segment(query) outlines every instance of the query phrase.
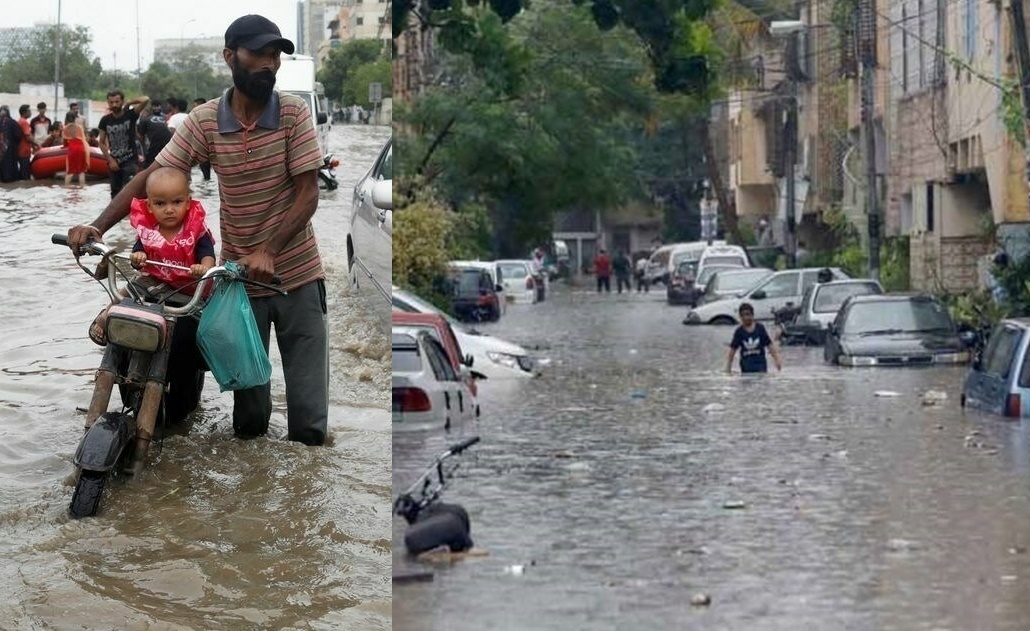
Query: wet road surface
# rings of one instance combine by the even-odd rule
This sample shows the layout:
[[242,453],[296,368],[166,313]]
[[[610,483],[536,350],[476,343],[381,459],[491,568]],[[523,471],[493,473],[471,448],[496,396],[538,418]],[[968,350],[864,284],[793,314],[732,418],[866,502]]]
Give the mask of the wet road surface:
[[[102,351],[85,337],[89,323],[105,303],[105,292],[74,265],[69,250],[50,244],[50,235],[94,218],[109,200],[108,182],[96,181],[83,190],[67,189],[50,182],[34,182],[0,189],[0,282],[4,292],[0,340],[0,533],[0,629],[387,629],[391,628],[390,542],[387,538],[390,494],[390,430],[386,407],[391,355],[372,311],[349,293],[345,242],[354,183],[373,162],[390,128],[335,126],[330,146],[341,160],[339,190],[323,193],[313,222],[327,273],[331,353],[330,418],[331,448],[309,448],[285,441],[285,394],[279,357],[273,341],[273,413],[269,437],[241,443],[232,437],[232,392],[221,393],[210,375],[193,431],[155,444],[142,479],[109,483],[97,518],[73,522],[65,516],[71,493],[72,458],[84,418],[75,408],[87,406]],[[203,182],[195,168],[194,195],[202,200],[219,244],[216,182]],[[127,220],[106,235],[108,243],[132,246]]]
[[[665,306],[664,294],[605,296],[562,288],[540,305],[512,308],[502,321],[483,330],[541,351],[554,362],[538,381],[480,385],[483,416],[477,424],[452,430],[394,435],[394,490],[405,487],[446,445],[472,433],[482,435],[444,497],[470,511],[474,542],[489,555],[452,562],[421,564],[403,556],[403,520],[394,518],[394,572],[434,571],[435,581],[394,587],[394,629],[432,630],[592,629],[909,630],[1024,629],[1030,610],[1024,595],[1030,585],[1030,431],[1025,424],[961,409],[958,403],[964,368],[861,370],[823,366],[821,349],[786,347],[784,373],[746,378],[721,372],[731,328],[682,326],[683,309]],[[948,399],[927,407],[921,399],[929,389],[945,392]],[[701,592],[711,598],[710,606],[693,606],[690,599]]]

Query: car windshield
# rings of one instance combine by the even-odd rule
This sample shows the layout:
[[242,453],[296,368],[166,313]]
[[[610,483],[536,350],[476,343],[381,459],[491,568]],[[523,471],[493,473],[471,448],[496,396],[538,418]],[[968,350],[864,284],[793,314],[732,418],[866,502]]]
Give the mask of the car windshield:
[[929,332],[938,331],[953,332],[953,323],[944,307],[935,300],[879,300],[871,302],[863,302],[852,305],[847,314],[843,327],[843,333],[849,335],[870,335],[880,333]]
[[395,310],[412,313],[429,313],[442,315],[454,329],[458,329],[465,330],[463,325],[453,317],[413,294],[408,293],[398,289],[394,289],[392,293],[392,303]]
[[693,276],[696,271],[696,261],[683,261],[677,266],[676,270],[676,274],[680,276]]
[[455,279],[455,292],[462,295],[475,294],[479,293],[481,278],[481,271],[477,269],[466,269],[461,271]]
[[737,255],[726,255],[722,256],[709,256],[704,259],[704,263],[706,267],[710,265],[732,265],[738,267],[742,267],[745,262],[741,256]]
[[415,338],[410,335],[394,333],[392,336],[392,372],[417,372],[421,370],[421,359],[417,351]]
[[529,275],[527,267],[525,264],[502,264],[498,266],[501,278],[506,279],[519,279],[524,278]]
[[683,262],[687,261],[691,262],[695,262],[699,259],[698,252],[688,250],[675,253],[673,256],[673,264],[676,268]]
[[716,275],[712,284],[712,290],[720,292],[730,292],[739,293],[748,291],[768,276],[771,272],[767,270],[754,270],[754,272],[744,273],[720,274]]
[[881,294],[880,288],[875,283],[848,283],[840,285],[829,285],[818,287],[814,302],[813,311],[817,313],[834,313],[838,311],[848,297],[855,295]]
[[697,284],[705,286],[714,274],[719,271],[739,269],[740,265],[708,265],[707,262],[705,266],[697,280]]

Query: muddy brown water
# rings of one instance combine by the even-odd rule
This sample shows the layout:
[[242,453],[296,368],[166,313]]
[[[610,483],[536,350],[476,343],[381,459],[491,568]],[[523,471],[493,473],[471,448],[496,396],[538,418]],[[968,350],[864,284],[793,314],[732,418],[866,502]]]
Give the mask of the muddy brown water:
[[[341,161],[339,190],[323,193],[314,222],[328,276],[331,357],[330,448],[308,448],[285,441],[285,395],[278,352],[272,350],[274,408],[269,437],[247,442],[232,438],[232,396],[208,377],[201,408],[189,435],[172,437],[152,449],[150,462],[141,479],[109,483],[98,518],[76,521],[67,519],[72,461],[84,418],[75,408],[87,406],[101,351],[86,338],[88,324],[105,303],[105,292],[76,267],[68,250],[50,244],[50,235],[95,217],[110,198],[107,181],[92,182],[84,189],[67,189],[54,182],[34,182],[0,188],[0,285],[4,293],[0,313],[0,594],[0,629],[387,629],[391,627],[390,457],[391,433],[386,405],[390,371],[390,350],[371,310],[349,292],[345,242],[354,183],[372,163],[390,133],[389,127],[335,126],[330,145]],[[203,182],[195,168],[195,193],[203,202],[218,240],[216,182]],[[127,221],[108,234],[107,242],[131,246]]]
[[[482,436],[445,496],[470,510],[475,542],[488,556],[428,564],[411,561],[402,552],[403,521],[394,518],[394,571],[432,571],[434,581],[394,587],[394,628],[426,630],[792,629],[907,630],[1025,629],[1030,615],[1030,425],[961,409],[958,403],[964,368],[857,370],[824,366],[820,349],[787,348],[784,372],[750,379],[721,373],[731,329],[683,327],[684,309],[665,306],[660,295],[608,297],[564,289],[542,304],[511,309],[502,321],[482,329],[541,351],[554,361],[539,381],[480,385],[483,418],[466,428],[394,435],[394,489],[405,487],[446,444],[475,433]],[[924,406],[920,398],[931,389],[948,395],[939,405]],[[708,594],[710,606],[691,606],[692,596]],[[877,397],[876,391],[892,391],[899,396]]]

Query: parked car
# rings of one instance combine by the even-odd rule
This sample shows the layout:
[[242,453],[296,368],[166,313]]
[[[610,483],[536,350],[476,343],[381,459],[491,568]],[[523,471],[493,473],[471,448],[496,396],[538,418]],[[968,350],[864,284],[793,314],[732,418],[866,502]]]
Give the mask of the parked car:
[[390,326],[390,292],[392,268],[392,198],[389,193],[392,187],[392,140],[387,140],[373,166],[365,173],[354,187],[350,228],[347,238],[347,252],[351,287],[364,297],[374,309],[385,332]]
[[[753,306],[756,320],[774,320],[773,310],[783,308],[789,303],[798,304],[806,289],[817,282],[820,272],[827,268],[803,268],[778,271],[740,295],[699,306],[688,311],[684,324],[738,324],[738,309],[742,303],[747,302]],[[848,279],[847,274],[838,268],[829,268],[832,279]]]
[[750,261],[747,253],[745,249],[739,246],[733,245],[719,245],[715,244],[704,248],[698,260],[698,264],[697,269],[699,274],[703,271],[705,267],[712,265],[727,265],[739,267],[750,267]]
[[738,295],[746,292],[769,276],[774,273],[772,269],[764,268],[734,268],[736,269],[721,270],[714,272],[711,278],[705,284],[704,292],[699,296],[695,307]]
[[[1030,340],[1030,318],[1003,319],[993,329],[981,357],[973,359],[973,363],[964,383],[960,400],[961,406],[967,406],[1010,417],[1030,416]],[[967,332],[963,341],[968,345],[974,344],[975,332]]]
[[940,364],[959,364],[969,361],[970,352],[959,336],[955,325],[946,308],[933,296],[922,294],[878,294],[848,297],[825,335],[824,360],[844,366],[914,366]]
[[805,344],[823,345],[826,331],[837,315],[840,308],[849,297],[859,295],[882,294],[883,289],[879,282],[871,279],[852,279],[813,284],[807,289],[801,301],[799,313],[796,320],[785,331],[787,336],[797,338]]
[[[437,341],[441,343],[454,370],[459,373],[469,390],[472,397],[478,397],[478,389],[477,380],[486,378],[474,369],[474,358],[470,355],[464,355],[454,330],[444,317],[439,314],[412,313],[393,311],[392,316],[393,328],[402,327],[416,328],[429,331]],[[479,416],[478,403],[476,403],[476,415]]]
[[394,429],[419,429],[450,428],[453,424],[473,419],[476,405],[461,377],[453,368],[442,345],[428,331],[407,327],[394,327],[392,335],[392,419]]
[[516,304],[532,304],[536,302],[538,297],[537,288],[538,279],[534,276],[532,260],[499,260],[494,262],[497,272],[499,284],[503,286],[507,300]]
[[508,300],[507,293],[502,285],[499,272],[496,263],[492,261],[464,260],[447,262],[449,267],[460,268],[479,268],[487,271],[491,276],[492,281],[498,294],[498,303],[500,308],[501,318],[506,313]]
[[393,309],[412,313],[438,313],[450,323],[462,350],[473,357],[475,370],[490,380],[509,378],[535,377],[539,373],[540,367],[538,362],[522,347],[496,337],[482,333],[459,322],[451,316],[443,312],[414,294],[393,286],[392,291]]
[[671,255],[676,246],[682,244],[674,244],[659,246],[649,257],[645,273],[645,282],[651,286],[660,282],[666,282],[669,268]]
[[452,295],[452,311],[459,320],[467,322],[498,321],[501,316],[500,298],[498,292],[503,290],[501,285],[495,285],[489,272],[479,267],[451,267],[449,271],[449,278]]
[[718,271],[737,269],[742,269],[742,266],[733,264],[728,265],[718,264],[710,264],[699,268],[698,262],[688,261],[682,261],[673,275],[667,288],[667,302],[672,305],[685,304],[693,307],[697,305],[699,297],[703,294],[707,281]]

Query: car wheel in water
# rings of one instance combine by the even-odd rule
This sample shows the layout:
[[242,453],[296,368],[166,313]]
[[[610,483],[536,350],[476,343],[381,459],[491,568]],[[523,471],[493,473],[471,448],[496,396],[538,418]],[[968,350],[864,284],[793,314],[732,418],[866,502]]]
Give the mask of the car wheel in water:
[[734,319],[728,316],[718,316],[714,318],[708,323],[715,325],[733,325],[736,323]]

